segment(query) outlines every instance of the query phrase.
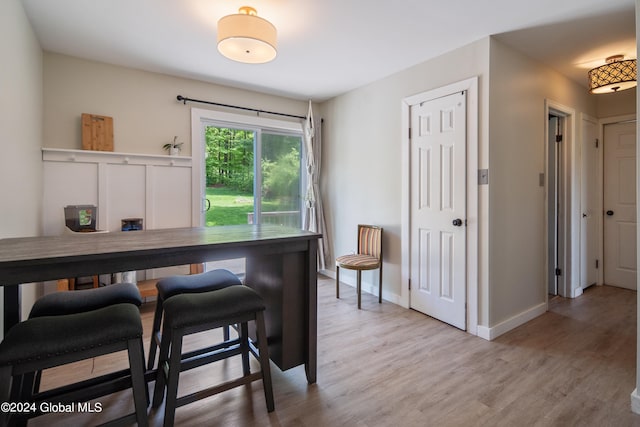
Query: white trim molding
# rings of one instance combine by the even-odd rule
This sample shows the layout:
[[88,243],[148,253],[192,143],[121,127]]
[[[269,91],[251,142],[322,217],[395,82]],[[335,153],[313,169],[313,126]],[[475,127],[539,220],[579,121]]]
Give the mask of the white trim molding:
[[640,396],[638,393],[638,388],[634,389],[630,396],[631,402],[631,411],[637,414],[640,414]]
[[547,303],[545,302],[520,313],[492,327],[478,326],[478,336],[487,340],[492,340],[509,331],[516,328],[533,319],[543,314],[547,311]]
[[68,149],[42,148],[42,157],[43,161],[73,162],[82,163],[90,163],[101,164],[105,163],[114,164],[123,164],[153,166],[170,166],[191,167],[192,162],[192,158],[187,156],[180,156],[158,155],[104,151],[80,150]]
[[[575,109],[546,98],[544,104],[544,113],[545,135],[548,135],[548,119],[550,112],[565,119],[564,137],[562,146],[563,176],[558,178],[564,195],[561,211],[565,213],[562,219],[562,239],[564,244],[562,252],[558,254],[563,271],[561,281],[558,285],[558,294],[564,297],[572,298],[576,296],[573,290],[579,288],[580,268],[580,226],[581,222],[580,185],[580,166],[578,157],[576,124],[577,118]],[[548,149],[546,142],[544,147],[545,159],[545,248],[549,248],[549,231],[548,220],[549,212],[547,196],[549,189],[548,181],[550,170]],[[546,262],[544,287],[545,299],[548,299],[548,290],[549,268],[554,269]]]

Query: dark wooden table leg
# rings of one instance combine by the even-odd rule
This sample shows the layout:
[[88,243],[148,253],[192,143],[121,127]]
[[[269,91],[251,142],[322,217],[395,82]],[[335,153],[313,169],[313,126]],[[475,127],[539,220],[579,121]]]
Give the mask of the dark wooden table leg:
[[20,298],[20,285],[14,285],[12,286],[5,286],[2,288],[4,293],[4,313],[3,317],[4,325],[4,334],[5,336],[10,328],[20,322],[21,315],[20,314],[21,303]]
[[306,287],[308,295],[307,299],[308,305],[306,312],[307,336],[307,346],[305,368],[307,379],[309,384],[315,383],[317,379],[317,250],[318,240],[309,241],[309,249],[307,253],[307,267],[306,269],[307,283]]

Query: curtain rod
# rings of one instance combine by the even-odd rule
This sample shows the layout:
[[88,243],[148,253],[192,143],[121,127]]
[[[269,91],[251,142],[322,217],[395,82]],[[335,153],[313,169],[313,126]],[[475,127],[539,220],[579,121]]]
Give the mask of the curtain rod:
[[306,117],[304,116],[295,115],[282,113],[263,110],[231,105],[201,100],[188,98],[178,95],[177,100],[183,102],[186,106],[186,102],[194,102],[207,104],[225,107],[230,108],[238,109],[260,113],[263,113],[288,117],[302,119],[306,119]]

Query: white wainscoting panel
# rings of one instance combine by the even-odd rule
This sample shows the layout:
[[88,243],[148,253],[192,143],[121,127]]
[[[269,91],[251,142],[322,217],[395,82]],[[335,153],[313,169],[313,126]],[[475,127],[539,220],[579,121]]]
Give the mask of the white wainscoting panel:
[[[121,220],[125,218],[142,218],[144,229],[191,227],[191,189],[192,157],[75,150],[43,148],[44,196],[43,235],[59,235],[65,232],[64,207],[68,205],[96,205],[98,209],[97,229],[113,232],[121,231]],[[150,272],[147,276],[157,276]]]

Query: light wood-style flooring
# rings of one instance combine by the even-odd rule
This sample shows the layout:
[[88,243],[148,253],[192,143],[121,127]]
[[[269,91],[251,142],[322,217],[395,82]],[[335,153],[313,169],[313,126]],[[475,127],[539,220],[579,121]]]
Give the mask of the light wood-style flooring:
[[[318,358],[318,383],[307,385],[303,366],[284,372],[272,364],[276,410],[267,414],[261,382],[236,389],[177,409],[175,426],[518,426],[640,426],[640,417],[630,412],[630,394],[635,387],[636,353],[636,292],[612,287],[591,287],[578,299],[553,298],[547,313],[491,342],[478,338],[419,313],[387,302],[379,305],[376,298],[367,294],[363,295],[363,310],[356,310],[354,289],[344,284],[340,300],[336,300],[334,282],[322,276],[319,281]],[[124,392],[99,400],[105,410],[100,414],[47,415],[30,421],[29,426],[70,426],[93,425],[132,410],[130,394]],[[71,378],[85,377],[116,365],[127,366],[123,354],[45,372],[43,387]],[[184,373],[181,379],[181,394],[200,386],[239,373],[240,361],[232,359]],[[150,328],[153,306],[152,302],[142,308],[145,330]],[[151,426],[162,426],[162,409],[150,412]]]

